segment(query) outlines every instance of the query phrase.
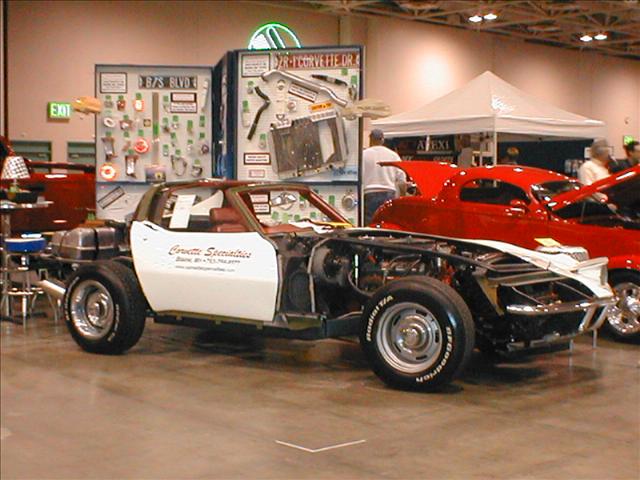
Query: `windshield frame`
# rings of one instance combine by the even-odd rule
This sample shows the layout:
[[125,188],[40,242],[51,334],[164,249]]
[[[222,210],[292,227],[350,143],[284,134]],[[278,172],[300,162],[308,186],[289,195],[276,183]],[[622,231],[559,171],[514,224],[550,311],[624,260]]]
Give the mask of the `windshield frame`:
[[[277,191],[293,191],[303,195],[317,208],[333,222],[347,225],[351,225],[351,223],[306,185],[290,183],[275,183],[273,184],[255,184],[233,187],[227,190],[228,200],[246,220],[251,229],[265,236],[273,235],[273,233],[268,232],[243,198],[244,195]],[[299,228],[294,231],[302,232],[309,229]],[[295,225],[287,224],[290,225],[295,228]]]

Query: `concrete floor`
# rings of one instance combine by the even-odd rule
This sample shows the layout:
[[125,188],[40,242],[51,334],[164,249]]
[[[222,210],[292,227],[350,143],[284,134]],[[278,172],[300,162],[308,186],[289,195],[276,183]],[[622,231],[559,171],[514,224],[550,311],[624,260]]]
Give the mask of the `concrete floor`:
[[[63,325],[40,317],[27,327],[1,323],[1,478],[296,478],[551,478],[640,479],[640,347],[601,340],[598,350],[592,350],[587,337],[577,342],[572,356],[568,350],[508,364],[492,365],[477,354],[464,378],[443,393],[421,394],[394,391],[381,384],[369,370],[356,343],[345,341],[306,342],[256,339],[239,342],[196,330],[149,324],[139,345],[124,356],[111,357],[86,354],[74,344]],[[322,448],[352,442],[359,442],[331,450]]]

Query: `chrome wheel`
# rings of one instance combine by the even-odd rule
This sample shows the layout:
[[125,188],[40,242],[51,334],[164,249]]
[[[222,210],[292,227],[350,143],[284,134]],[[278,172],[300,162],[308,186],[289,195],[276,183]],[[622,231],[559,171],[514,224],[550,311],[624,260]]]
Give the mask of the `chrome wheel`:
[[69,304],[71,320],[76,329],[83,337],[93,340],[97,340],[103,337],[110,331],[114,321],[115,315],[114,303],[110,294],[102,284],[93,280],[86,280],[79,283],[73,290]]
[[409,374],[421,372],[433,365],[441,352],[444,344],[441,328],[433,314],[427,309],[419,304],[411,302],[403,302],[390,307],[382,314],[376,336],[376,340],[380,353],[388,364],[397,370]]
[[607,320],[612,329],[621,336],[628,336],[640,332],[640,285],[630,282],[615,285],[613,288],[618,298],[618,303],[610,309]]

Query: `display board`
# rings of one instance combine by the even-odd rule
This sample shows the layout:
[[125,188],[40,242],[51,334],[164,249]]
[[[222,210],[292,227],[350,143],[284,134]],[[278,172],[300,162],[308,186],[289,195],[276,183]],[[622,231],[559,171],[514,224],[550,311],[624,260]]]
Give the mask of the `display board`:
[[362,47],[324,47],[277,50],[247,50],[231,52],[216,66],[216,91],[219,96],[219,121],[224,127],[220,137],[217,155],[217,174],[231,178],[252,181],[293,181],[307,183],[355,224],[358,220],[358,190],[362,127],[360,119],[346,116],[344,110],[349,104],[362,98]]
[[96,201],[98,218],[122,220],[134,210],[140,198],[152,183],[206,178],[212,176],[212,159],[211,144],[212,132],[211,113],[212,109],[211,92],[212,86],[211,69],[206,67],[134,66],[128,65],[97,65],[95,73],[96,97],[102,101],[103,109],[96,117]]

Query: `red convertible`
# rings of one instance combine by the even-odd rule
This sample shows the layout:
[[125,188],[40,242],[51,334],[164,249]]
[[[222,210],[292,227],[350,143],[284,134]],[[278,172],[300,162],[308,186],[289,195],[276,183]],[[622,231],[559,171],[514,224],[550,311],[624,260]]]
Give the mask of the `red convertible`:
[[618,294],[619,302],[612,310],[605,325],[615,337],[640,339],[640,165],[619,173],[588,186],[583,186],[573,179],[554,172],[528,167],[506,165],[462,169],[450,164],[426,162],[399,162],[392,164],[402,169],[416,183],[418,195],[390,200],[376,212],[371,226],[462,238],[499,240],[532,249],[545,245],[552,249],[554,243],[581,246],[587,249],[591,257],[609,256],[609,281]]

